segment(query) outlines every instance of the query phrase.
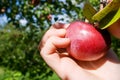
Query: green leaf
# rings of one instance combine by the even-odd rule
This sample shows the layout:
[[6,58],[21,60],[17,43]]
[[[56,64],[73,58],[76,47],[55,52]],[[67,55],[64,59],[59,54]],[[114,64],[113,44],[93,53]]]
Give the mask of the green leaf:
[[120,0],[114,0],[106,6],[100,11],[93,16],[92,18],[94,21],[98,21],[98,22],[103,19],[106,15],[113,11],[115,11],[119,9],[120,5],[119,2],[120,4]]
[[83,10],[83,15],[87,18],[85,19],[89,20],[89,22],[93,23],[94,21],[90,18],[94,17],[92,16],[97,13],[97,12],[92,5],[88,2],[87,1],[84,5]]
[[101,29],[105,29],[117,21],[120,17],[120,8],[116,11],[111,12],[100,21],[99,26]]

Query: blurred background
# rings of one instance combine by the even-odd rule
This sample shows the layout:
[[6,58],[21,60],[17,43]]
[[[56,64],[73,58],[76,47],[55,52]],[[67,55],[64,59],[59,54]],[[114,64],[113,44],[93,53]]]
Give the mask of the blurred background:
[[[60,80],[58,76],[51,70],[43,60],[39,54],[38,47],[38,45],[43,35],[50,26],[56,22],[67,23],[71,22],[75,20],[82,20],[84,21],[85,19],[82,12],[83,4],[85,0],[0,0],[0,80]],[[120,40],[116,39],[117,38],[112,37],[112,47],[117,54],[120,59]],[[99,6],[100,2],[99,0],[89,0],[92,6],[97,10],[99,10]]]

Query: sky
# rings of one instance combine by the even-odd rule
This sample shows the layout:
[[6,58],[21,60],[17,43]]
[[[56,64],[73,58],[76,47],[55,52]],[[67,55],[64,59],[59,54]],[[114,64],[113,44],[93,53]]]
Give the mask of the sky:
[[3,15],[0,15],[0,28],[4,26],[7,22],[7,16],[5,14],[1,14]]

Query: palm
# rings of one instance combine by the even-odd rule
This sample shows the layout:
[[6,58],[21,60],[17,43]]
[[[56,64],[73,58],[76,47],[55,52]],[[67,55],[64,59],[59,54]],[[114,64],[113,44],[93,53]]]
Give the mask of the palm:
[[[81,77],[82,76],[87,76],[85,77],[89,79],[88,80],[89,80],[90,76],[99,77],[96,79],[98,80],[98,78],[101,78],[107,80],[114,80],[112,79],[116,80],[120,79],[120,77],[116,77],[116,75],[113,75],[117,73],[118,75],[120,72],[119,66],[118,68],[116,64],[119,64],[119,61],[116,56],[112,51],[109,51],[107,55],[99,60],[90,62],[78,61],[76,61],[72,59],[69,57],[62,56],[60,60],[60,63],[62,67],[60,68],[62,68],[61,71],[66,71],[62,73],[64,73],[68,72],[69,73],[72,75],[75,74],[76,71],[80,72],[76,74],[81,74]],[[83,72],[82,71],[86,72],[86,74],[82,74]],[[80,78],[82,79],[84,78]],[[84,79],[86,80],[88,79]]]

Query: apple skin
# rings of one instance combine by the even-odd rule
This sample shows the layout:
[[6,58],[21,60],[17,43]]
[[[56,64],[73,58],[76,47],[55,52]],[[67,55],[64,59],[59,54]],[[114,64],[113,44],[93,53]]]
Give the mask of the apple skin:
[[65,37],[70,39],[70,42],[71,40],[69,47],[68,45],[67,50],[71,57],[72,57],[78,60],[86,61],[90,61],[97,60],[105,55],[110,47],[111,43],[111,38],[107,30],[101,30],[97,28],[96,28],[91,24],[79,21],[75,21],[71,23],[70,23],[69,27],[67,29]]
[[107,28],[107,29],[109,32],[110,33],[115,37],[119,39],[120,39],[120,19],[118,20]]

